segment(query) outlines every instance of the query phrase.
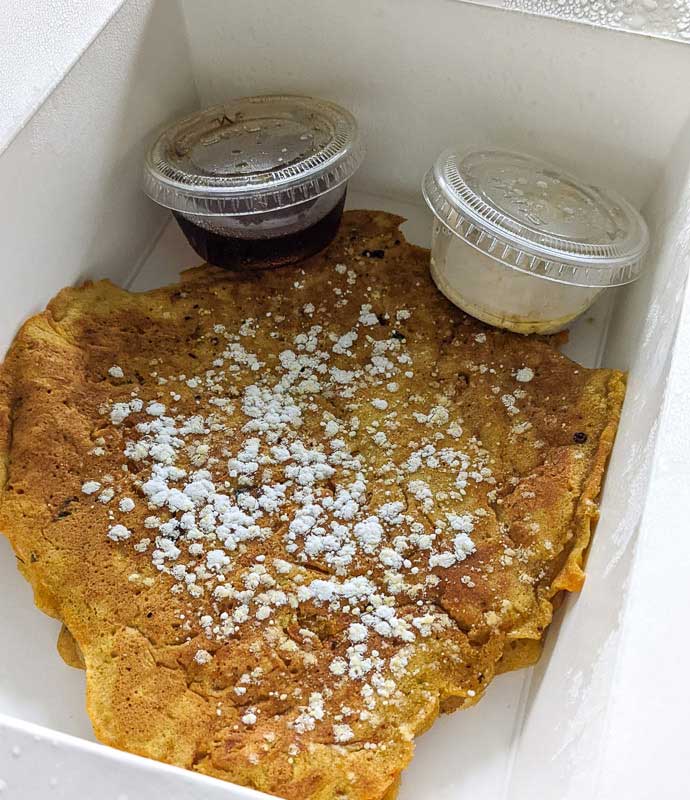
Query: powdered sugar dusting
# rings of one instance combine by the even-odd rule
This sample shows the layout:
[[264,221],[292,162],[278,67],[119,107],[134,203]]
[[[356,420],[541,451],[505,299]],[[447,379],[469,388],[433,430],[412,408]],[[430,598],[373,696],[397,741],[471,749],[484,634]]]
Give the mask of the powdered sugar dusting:
[[[394,700],[417,647],[456,624],[437,601],[439,585],[451,574],[469,590],[483,567],[477,560],[477,533],[494,520],[497,486],[492,461],[477,435],[453,409],[452,395],[436,380],[418,396],[409,391],[417,367],[406,323],[416,320],[414,308],[384,309],[373,291],[339,323],[326,313],[319,297],[309,297],[307,281],[299,280],[298,331],[284,329],[285,316],[259,313],[235,326],[207,320],[199,308],[200,340],[214,351],[192,374],[170,374],[159,363],[151,373],[156,391],[141,399],[137,390],[110,403],[101,413],[117,433],[127,487],[97,472],[81,486],[85,501],[107,504],[109,524],[102,534],[115,545],[133,550],[185,610],[180,619],[195,670],[214,670],[218,648],[258,635],[285,658],[301,658],[307,673],[321,664],[329,684],[294,698],[289,725],[298,737],[318,730],[340,745],[366,739],[378,710]],[[336,264],[330,273],[336,308],[346,308],[360,275],[353,265]],[[520,420],[520,392],[501,385],[495,399],[503,413],[516,417],[513,432],[528,435],[530,424]],[[320,619],[333,620],[336,642],[326,658],[312,653]],[[253,698],[262,682],[261,668],[238,676],[231,688],[236,698]],[[262,705],[250,699],[237,718],[238,729],[262,729]],[[357,686],[358,707],[330,702],[335,692],[349,682]],[[532,379],[533,372],[524,366],[512,376],[521,384]],[[130,372],[125,364],[107,369],[111,377],[120,378]],[[280,348],[268,353],[262,341],[280,341]],[[294,629],[285,621],[297,617],[303,621]],[[487,341],[483,332],[473,337],[479,345]],[[103,440],[94,456],[108,452]]]

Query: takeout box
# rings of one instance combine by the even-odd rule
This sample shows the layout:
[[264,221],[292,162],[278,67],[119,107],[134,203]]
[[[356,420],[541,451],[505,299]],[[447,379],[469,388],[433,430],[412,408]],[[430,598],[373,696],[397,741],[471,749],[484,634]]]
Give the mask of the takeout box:
[[[545,652],[537,667],[497,678],[478,707],[440,719],[418,742],[416,757],[403,779],[401,798],[472,799],[687,798],[688,719],[686,608],[690,607],[689,496],[690,305],[684,304],[690,248],[690,45],[447,0],[259,0],[229,3],[222,0],[114,0],[97,5],[107,23],[91,42],[69,40],[77,61],[66,73],[0,156],[2,299],[1,331],[3,351],[23,318],[40,309],[61,286],[104,275],[137,291],[173,280],[179,269],[198,261],[169,216],[140,192],[140,169],[146,145],[160,125],[189,110],[236,95],[290,91],[330,98],[353,110],[362,126],[369,153],[351,188],[349,206],[377,206],[409,217],[404,229],[411,240],[428,245],[431,223],[420,194],[420,180],[438,152],[449,144],[492,145],[530,152],[622,193],[645,213],[653,240],[647,273],[635,284],[610,291],[573,328],[566,352],[589,367],[599,364],[629,370],[628,395],[601,502],[602,516],[587,563],[588,578],[580,597],[568,597],[547,637]],[[84,710],[84,674],[65,665],[54,650],[59,624],[37,611],[4,538],[0,557],[0,787],[11,800],[42,798],[250,798],[260,794],[96,745]]]

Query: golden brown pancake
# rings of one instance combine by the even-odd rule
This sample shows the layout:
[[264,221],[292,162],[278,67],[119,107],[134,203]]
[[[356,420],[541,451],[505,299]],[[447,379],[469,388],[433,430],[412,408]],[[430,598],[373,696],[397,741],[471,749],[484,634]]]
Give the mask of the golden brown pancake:
[[0,405],[1,523],[41,609],[64,622],[59,649],[69,663],[86,665],[88,710],[98,737],[107,744],[295,800],[391,798],[413,751],[413,740],[439,713],[475,704],[495,674],[535,661],[558,592],[581,588],[583,556],[597,512],[596,501],[624,399],[624,377],[619,371],[583,369],[560,354],[552,340],[514,335],[487,327],[462,313],[437,292],[428,276],[428,251],[406,244],[393,215],[364,211],[348,213],[332,246],[296,267],[246,276],[203,267],[186,272],[180,284],[133,295],[105,281],[65,290],[20,330],[2,368]]

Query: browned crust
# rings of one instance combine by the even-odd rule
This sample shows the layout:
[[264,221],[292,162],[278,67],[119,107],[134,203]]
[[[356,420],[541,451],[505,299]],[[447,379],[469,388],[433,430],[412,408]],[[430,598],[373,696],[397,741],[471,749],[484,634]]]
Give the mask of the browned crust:
[[562,569],[555,578],[550,588],[549,599],[560,591],[579,592],[584,584],[585,576],[583,569],[585,554],[590,541],[594,527],[599,517],[599,511],[596,501],[600,494],[606,468],[614,443],[626,390],[625,377],[622,373],[612,371],[608,382],[606,397],[609,420],[601,434],[591,468],[580,497],[573,524],[574,534],[573,546]]
[[58,635],[57,646],[58,652],[66,664],[77,669],[85,669],[85,664],[83,656],[77,642],[71,634],[68,628],[63,624]]
[[[420,358],[431,362],[442,385],[451,385],[464,369],[475,333],[485,333],[489,340],[476,357],[488,360],[497,353],[509,366],[530,358],[542,371],[539,396],[530,397],[532,429],[524,447],[511,444],[489,394],[486,409],[480,406],[481,378],[476,374],[465,390],[479,393],[466,409],[469,420],[497,460],[518,477],[518,483],[501,494],[477,543],[477,554],[444,573],[436,602],[458,625],[456,632],[430,640],[417,677],[403,686],[407,704],[401,712],[390,711],[390,746],[385,752],[341,747],[316,740],[293,762],[276,750],[264,767],[246,759],[256,742],[217,725],[214,686],[239,656],[234,652],[214,677],[192,663],[193,646],[171,638],[174,605],[154,592],[124,589],[132,569],[150,569],[102,540],[101,521],[93,511],[83,512],[79,489],[86,472],[100,402],[119,388],[103,385],[102,371],[120,355],[131,356],[129,325],[142,337],[148,324],[160,333],[159,349],[181,369],[185,362],[176,338],[185,326],[178,311],[180,287],[169,287],[142,295],[131,295],[106,282],[61,291],[44,312],[24,324],[0,373],[0,522],[16,553],[20,569],[32,585],[37,606],[65,623],[57,646],[68,664],[87,667],[87,705],[97,736],[106,743],[290,798],[325,800],[346,793],[357,800],[391,800],[398,788],[400,773],[412,757],[412,738],[427,729],[438,713],[474,704],[494,675],[535,662],[560,591],[578,591],[584,578],[582,563],[598,513],[596,504],[625,394],[624,375],[615,371],[578,369],[542,339],[518,337],[491,330],[454,310],[430,288],[426,274],[427,251],[405,244],[397,228],[402,219],[378,212],[350,212],[331,252],[312,260],[311,269],[317,270],[342,253],[349,231],[356,231],[358,248],[383,248],[395,258],[390,294],[424,294],[417,325],[428,332]],[[248,279],[203,267],[184,273],[182,288],[211,302],[217,293],[249,298],[256,287],[291,285],[295,271]],[[503,563],[507,539],[516,548],[532,548],[545,575],[527,584],[521,581],[518,563]],[[579,425],[591,431],[588,444],[575,449],[569,436]],[[512,604],[497,623],[487,617],[487,609],[498,609],[503,599]],[[536,460],[533,445],[541,435],[547,441],[542,460]],[[458,672],[451,655],[472,666],[472,677]],[[483,578],[467,570],[478,563],[492,566]],[[148,622],[143,609],[155,608],[154,622]],[[469,575],[475,582],[471,589],[461,580]]]

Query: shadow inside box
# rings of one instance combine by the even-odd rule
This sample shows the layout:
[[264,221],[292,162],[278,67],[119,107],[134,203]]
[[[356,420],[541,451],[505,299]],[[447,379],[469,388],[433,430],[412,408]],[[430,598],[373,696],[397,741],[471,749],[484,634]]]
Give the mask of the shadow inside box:
[[0,607],[3,611],[1,634],[3,645],[0,649],[0,712],[89,740],[96,741],[85,708],[85,682],[84,673],[65,664],[55,648],[61,623],[43,614],[34,604],[31,588],[17,569],[16,559],[8,541],[0,535]]
[[411,765],[403,774],[399,800],[415,800],[428,797],[432,787],[434,800],[455,800],[464,796],[487,800],[502,796],[506,775],[509,771],[512,743],[523,714],[524,698],[531,679],[532,668],[500,675],[491,683],[482,699],[474,707],[439,716],[430,729],[416,741],[415,753]]

